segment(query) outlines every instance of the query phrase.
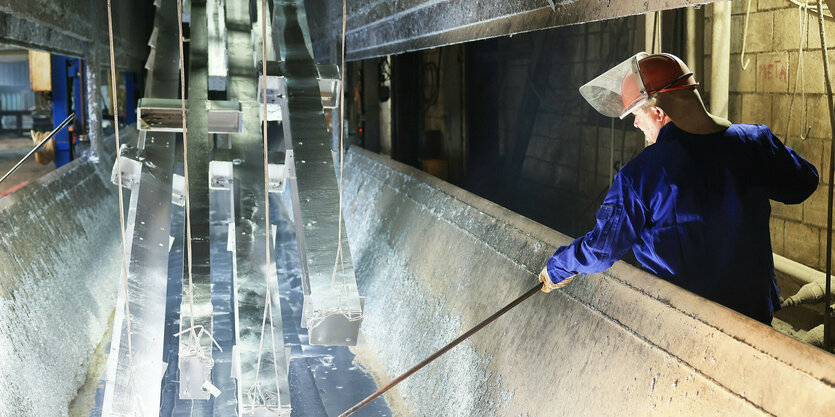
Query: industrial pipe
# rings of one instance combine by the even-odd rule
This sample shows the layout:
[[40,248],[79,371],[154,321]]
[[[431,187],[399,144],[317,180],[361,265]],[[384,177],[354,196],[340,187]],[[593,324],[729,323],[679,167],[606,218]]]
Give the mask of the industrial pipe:
[[731,2],[718,2],[713,4],[711,67],[710,92],[710,112],[720,117],[728,118],[730,49],[731,19]]

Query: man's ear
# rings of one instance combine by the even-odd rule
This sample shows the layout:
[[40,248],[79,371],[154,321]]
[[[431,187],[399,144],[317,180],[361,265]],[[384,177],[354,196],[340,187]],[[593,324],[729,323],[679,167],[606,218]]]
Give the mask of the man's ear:
[[657,121],[658,122],[662,122],[667,114],[660,107],[654,106],[651,109],[653,117],[653,119]]

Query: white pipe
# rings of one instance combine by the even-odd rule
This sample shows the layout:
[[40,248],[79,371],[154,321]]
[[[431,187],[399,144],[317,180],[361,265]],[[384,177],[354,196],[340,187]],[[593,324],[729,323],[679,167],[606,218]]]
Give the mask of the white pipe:
[[805,284],[811,283],[821,279],[825,279],[825,274],[822,272],[797,262],[774,253],[773,255],[774,261],[774,266],[775,270],[801,281]]
[[720,117],[728,118],[730,49],[731,19],[731,2],[717,2],[712,4],[713,8],[712,27],[711,76],[710,85],[710,112]]

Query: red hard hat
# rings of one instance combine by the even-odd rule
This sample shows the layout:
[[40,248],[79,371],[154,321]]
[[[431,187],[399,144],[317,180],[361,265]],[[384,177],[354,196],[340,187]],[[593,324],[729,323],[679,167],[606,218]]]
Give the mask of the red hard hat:
[[647,56],[638,61],[638,66],[644,91],[634,73],[627,74],[623,80],[621,93],[624,109],[628,109],[643,98],[651,98],[655,95],[664,92],[694,87],[698,85],[692,73],[683,61],[671,54],[661,53]]

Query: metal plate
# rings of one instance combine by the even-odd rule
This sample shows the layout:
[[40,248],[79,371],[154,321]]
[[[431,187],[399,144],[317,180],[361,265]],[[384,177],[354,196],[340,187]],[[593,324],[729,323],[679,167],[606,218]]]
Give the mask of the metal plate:
[[[191,10],[187,107],[190,111],[187,117],[188,187],[191,235],[191,292],[189,286],[188,264],[184,265],[183,286],[183,302],[181,308],[180,331],[188,329],[193,325],[201,327],[212,334],[212,317],[210,255],[209,194],[208,171],[211,145],[207,128],[208,121],[207,108],[207,22],[205,6],[192,3]],[[194,345],[194,338],[186,334],[180,336],[179,362],[180,376],[180,399],[209,399],[209,394],[201,389],[205,380],[210,379],[212,347],[211,339],[205,335],[199,338],[199,347]],[[209,357],[202,362],[182,359],[195,355]],[[199,365],[200,371],[194,370]]]
[[[128,217],[129,270],[128,274],[132,327],[133,382],[129,380],[131,373],[127,343],[127,330],[121,317],[124,311],[125,294],[122,287],[116,309],[110,355],[108,361],[103,416],[118,415],[134,415],[143,410],[157,410],[160,402],[160,382],[164,368],[162,360],[166,291],[168,268],[169,234],[174,153],[174,134],[143,131],[138,144],[145,158],[138,185],[131,194]],[[150,93],[155,98],[177,97],[177,53],[175,47],[157,49],[155,64],[149,75],[149,79],[154,79]],[[174,2],[167,2],[157,19],[159,34],[163,39],[176,39],[177,25]]]
[[[362,310],[347,235],[342,224],[342,263],[335,265],[339,242],[339,193],[329,135],[325,123],[319,85],[319,74],[306,43],[301,20],[305,18],[304,5],[302,1],[284,1],[276,4],[276,20],[273,32],[283,59],[278,68],[282,76],[280,86],[286,105],[282,105],[285,142],[288,150],[288,166],[300,256],[302,260],[303,284],[305,296],[305,323],[311,335],[311,342],[329,345],[355,345]],[[340,330],[331,326],[341,322],[330,317],[334,316],[351,317],[356,326]],[[323,323],[329,324],[317,329]]]
[[[258,114],[260,107],[255,100],[257,91],[257,77],[252,59],[253,49],[249,4],[241,2],[227,2],[230,81],[228,91],[229,99],[240,101],[243,109],[243,126],[241,134],[232,136],[232,154],[239,163],[233,167],[235,192],[239,199],[236,203],[234,236],[235,256],[235,278],[236,352],[239,366],[238,383],[238,403],[242,413],[276,413],[280,415],[290,415],[290,401],[286,355],[284,349],[282,319],[274,259],[266,266],[266,241],[264,171],[261,126]],[[267,324],[258,383],[263,390],[277,392],[277,398],[270,398],[263,404],[253,404],[247,394],[256,387],[255,372],[257,366],[262,319],[265,305],[267,279],[270,280],[275,346]],[[274,348],[276,357],[274,362],[272,354]]]

